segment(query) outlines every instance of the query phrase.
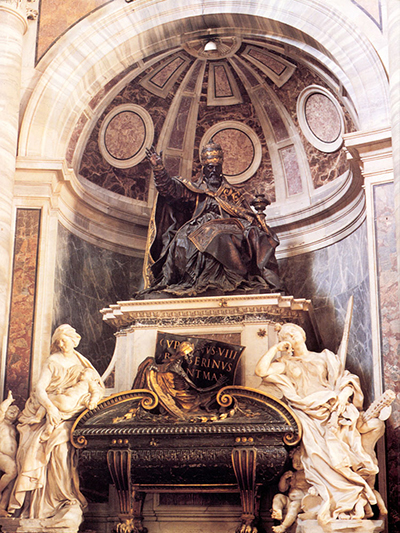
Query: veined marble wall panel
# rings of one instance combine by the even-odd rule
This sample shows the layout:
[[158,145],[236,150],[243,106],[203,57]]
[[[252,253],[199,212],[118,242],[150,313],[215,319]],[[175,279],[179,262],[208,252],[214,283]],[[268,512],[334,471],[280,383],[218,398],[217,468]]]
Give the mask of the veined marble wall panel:
[[258,92],[257,96],[266,113],[271,124],[271,128],[274,134],[276,142],[278,142],[289,139],[289,134],[287,129],[279,113],[277,108],[267,92],[262,90]]
[[140,85],[141,77],[150,75],[147,70],[142,76],[134,80],[121,91],[106,108],[95,126],[89,138],[81,160],[79,174],[97,185],[116,193],[147,203],[148,197],[151,170],[147,161],[143,161],[133,167],[125,169],[118,169],[109,164],[100,154],[98,143],[99,130],[105,117],[115,106],[123,104],[134,104],[139,105],[148,111],[153,121],[155,133],[155,143],[158,139],[170,105],[164,98],[152,94]]
[[170,140],[169,144],[169,148],[175,149],[182,150],[184,146],[184,138],[187,125],[188,118],[192,101],[192,97],[183,96],[181,100],[178,113],[176,117],[174,125],[171,132]]
[[57,255],[53,309],[53,329],[63,323],[68,323],[74,327],[82,337],[78,350],[82,352],[94,365],[101,375],[110,362],[114,349],[115,342],[114,329],[103,322],[102,316],[99,311],[106,306],[117,301],[129,299],[138,288],[142,278],[142,259],[123,255],[103,249],[88,243],[69,232],[60,223],[58,232]]
[[[396,251],[396,230],[394,222],[394,186],[393,181],[381,184],[375,184],[374,189],[375,230],[377,261],[378,290],[381,330],[381,348],[384,361],[384,381],[389,388],[395,387],[400,394],[399,371],[400,341],[400,308],[398,298],[398,269]],[[397,412],[396,426],[400,426],[400,412]]]
[[380,184],[374,184],[373,189],[375,231],[378,290],[378,304],[380,324],[380,338],[383,373],[383,390],[390,389],[395,392],[397,398],[393,405],[393,412],[387,423],[386,437],[387,441],[387,453],[388,499],[390,504],[389,531],[400,531],[400,513],[397,504],[399,500],[399,473],[398,469],[400,452],[400,411],[399,407],[400,391],[399,373],[400,349],[400,310],[398,280],[398,271],[396,241],[396,228],[393,222],[395,218],[394,207],[394,185],[392,181]]
[[281,156],[285,173],[288,192],[288,196],[293,196],[302,193],[303,190],[300,171],[294,147],[292,146],[283,148],[279,151]]
[[347,238],[333,245],[314,252],[303,254],[279,261],[281,274],[286,284],[288,293],[297,298],[303,297],[311,299],[315,310],[315,314],[322,341],[322,347],[336,352],[340,343],[348,300],[352,294],[354,298],[354,306],[347,361],[347,368],[360,377],[367,407],[373,398],[373,369],[370,304],[366,227],[365,222],[360,228]]
[[14,247],[14,257],[12,273],[12,286],[6,366],[5,373],[5,393],[11,390],[18,406],[22,408],[29,395],[30,370],[32,353],[34,316],[37,282],[37,273],[39,242],[39,232],[41,209],[18,209],[16,216],[16,225]]
[[[331,154],[322,152],[317,149],[306,139],[299,126],[296,108],[297,99],[302,90],[310,85],[321,85],[331,93],[333,98],[336,98],[332,91],[322,79],[300,63],[298,63],[296,70],[288,81],[280,88],[270,82],[271,87],[274,91],[290,115],[296,127],[307,155],[307,159],[310,169],[314,187],[318,188],[327,183],[332,181],[344,173],[348,167],[345,151],[340,149]],[[352,132],[356,130],[349,114],[339,100],[342,108],[346,126],[346,132]],[[315,117],[319,121],[323,121],[328,117]]]

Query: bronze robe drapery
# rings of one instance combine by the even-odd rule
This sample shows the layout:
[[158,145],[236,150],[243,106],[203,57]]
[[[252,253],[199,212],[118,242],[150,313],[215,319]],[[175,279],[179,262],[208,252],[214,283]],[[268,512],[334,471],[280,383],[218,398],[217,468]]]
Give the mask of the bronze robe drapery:
[[244,292],[260,293],[283,292],[282,284],[278,274],[278,267],[275,255],[275,249],[279,243],[277,236],[252,210],[245,190],[231,185],[224,179],[218,190],[214,192],[208,189],[203,180],[196,183],[180,178],[171,178],[164,169],[161,173],[155,172],[155,181],[159,194],[150,224],[147,254],[144,272],[145,290],[137,294],[138,298],[194,296],[200,294],[204,295]]

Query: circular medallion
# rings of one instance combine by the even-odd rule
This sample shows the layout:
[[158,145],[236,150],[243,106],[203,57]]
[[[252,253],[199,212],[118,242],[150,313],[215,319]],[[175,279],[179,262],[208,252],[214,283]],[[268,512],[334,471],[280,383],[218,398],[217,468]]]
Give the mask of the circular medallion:
[[320,86],[312,85],[303,90],[298,97],[297,106],[297,112],[300,126],[307,140],[314,146],[321,151],[329,153],[338,150],[341,146],[343,141],[342,136],[344,132],[344,123],[342,111],[337,101],[327,90]]
[[104,119],[99,132],[99,146],[101,153],[108,163],[117,168],[129,168],[141,162],[145,156],[145,148],[152,145],[154,136],[154,128],[152,120],[148,112],[140,106],[133,104],[124,104],[114,108]]
[[207,144],[211,139],[220,144],[224,152],[223,173],[226,178],[230,183],[235,184],[242,183],[254,175],[258,168],[261,162],[262,151],[260,141],[254,130],[244,124],[234,121],[226,121],[213,125],[204,135],[200,144],[200,152],[205,144]]

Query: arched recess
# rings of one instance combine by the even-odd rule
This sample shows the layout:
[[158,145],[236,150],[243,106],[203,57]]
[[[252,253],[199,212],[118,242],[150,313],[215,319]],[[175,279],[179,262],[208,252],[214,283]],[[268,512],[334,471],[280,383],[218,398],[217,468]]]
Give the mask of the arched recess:
[[[112,2],[97,10],[66,33],[47,53],[37,67],[41,74],[25,109],[20,131],[19,158],[65,161],[71,139],[79,136],[84,128],[84,121],[90,121],[94,114],[93,101],[107,98],[103,88],[118,76],[125,80],[131,70],[142,66],[147,57],[174,48],[178,49],[186,42],[207,35],[237,35],[248,38],[266,38],[282,45],[289,51],[300,51],[323,63],[338,81],[336,89],[348,107],[359,130],[371,130],[386,126],[389,121],[388,86],[385,71],[378,54],[368,39],[338,11],[330,6],[311,0],[251,0],[245,4],[222,0],[218,3],[208,0],[188,3],[181,0],[166,0],[159,2],[125,4],[121,2]],[[297,213],[287,213],[278,206],[271,210],[270,222],[283,234],[283,253],[300,252],[306,249],[314,249],[343,237],[347,228],[349,234],[360,222],[364,213],[360,185],[350,174],[339,182],[318,193],[307,209]],[[149,208],[136,206],[128,199],[98,190],[94,187],[85,188],[70,169],[67,179],[70,206],[85,204],[81,218],[91,219],[92,226],[89,230],[77,220],[70,223],[84,236],[90,238],[92,229],[106,245],[108,235],[102,234],[101,227],[108,225],[109,219],[118,220],[118,227],[125,236],[131,234],[133,224],[140,228],[141,238],[149,216]],[[343,212],[340,233],[334,228],[328,240],[326,229],[317,228],[314,238],[303,247],[303,238],[323,210],[331,211],[334,204],[341,205]],[[93,228],[92,212],[97,212],[98,228]],[[291,235],[293,226],[297,228],[295,242]],[[129,248],[128,237],[123,242]]]

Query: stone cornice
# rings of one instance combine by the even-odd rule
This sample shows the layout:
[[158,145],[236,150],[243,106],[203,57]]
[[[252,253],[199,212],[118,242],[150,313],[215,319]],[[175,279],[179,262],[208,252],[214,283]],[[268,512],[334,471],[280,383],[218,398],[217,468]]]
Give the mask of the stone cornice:
[[298,318],[303,310],[312,314],[312,305],[310,300],[302,299],[296,299],[292,296],[283,296],[279,294],[265,294],[263,295],[224,296],[157,300],[141,300],[121,301],[101,310],[104,321],[117,328],[133,326],[135,329],[140,328],[177,326],[200,325],[232,325],[250,322],[281,319],[286,320]]
[[294,206],[287,201],[285,205],[273,204],[266,209],[268,223],[278,234],[281,243],[277,250],[277,257],[282,258],[309,252],[336,243],[351,234],[361,225],[365,218],[365,198],[362,186],[362,177],[359,169],[355,166],[333,182],[313,191],[308,204]]
[[17,168],[14,193],[16,199],[22,200],[33,207],[41,207],[46,200],[52,209],[56,210],[60,221],[68,230],[85,240],[97,246],[130,256],[136,256],[143,255],[146,243],[147,229],[150,212],[147,206],[138,205],[130,199],[123,196],[114,194],[97,187],[96,190],[82,185],[72,170],[67,168],[65,161],[28,158],[18,156],[16,164]]
[[349,133],[344,135],[345,145],[347,149],[353,157],[363,155],[361,154],[366,153],[380,149],[385,149],[391,146],[391,130],[389,126],[388,127],[375,130],[365,131],[360,131]]
[[381,176],[385,173],[393,173],[392,137],[391,134],[391,129],[389,127],[381,129],[368,131],[360,131],[344,135],[345,147],[348,153],[348,159],[358,166],[364,178],[377,176]]
[[[35,198],[49,198],[52,207],[59,211],[61,221],[70,231],[95,245],[131,256],[143,255],[145,250],[147,229],[150,216],[150,208],[145,204],[100,188],[87,180],[83,183],[67,165],[64,161],[22,157],[18,155],[15,193],[16,197],[25,197],[31,201]],[[339,241],[356,230],[365,219],[365,202],[360,170],[355,165],[354,172],[348,172],[333,182],[313,192],[310,199],[302,204],[288,202],[284,205],[276,203],[267,208],[267,222],[278,233],[281,243],[277,250],[278,259],[309,252]]]

